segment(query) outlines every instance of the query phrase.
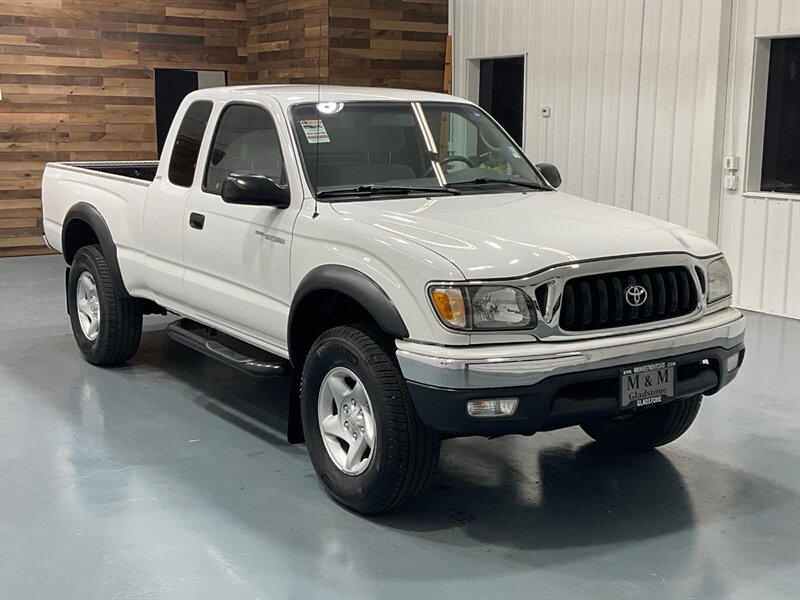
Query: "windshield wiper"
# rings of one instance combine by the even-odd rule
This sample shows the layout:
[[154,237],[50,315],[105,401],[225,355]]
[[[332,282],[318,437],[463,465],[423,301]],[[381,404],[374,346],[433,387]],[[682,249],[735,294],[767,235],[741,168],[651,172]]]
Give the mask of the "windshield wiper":
[[462,192],[451,187],[440,187],[428,186],[428,187],[384,185],[371,185],[362,185],[350,188],[335,189],[319,191],[316,196],[319,198],[345,196],[365,196],[385,194],[409,194],[418,192],[427,193],[445,193],[459,196]]
[[454,182],[450,184],[451,186],[497,184],[504,185],[514,185],[531,189],[546,191],[552,191],[551,189],[534,182],[514,180],[515,179],[499,179],[482,177],[471,180],[462,182]]

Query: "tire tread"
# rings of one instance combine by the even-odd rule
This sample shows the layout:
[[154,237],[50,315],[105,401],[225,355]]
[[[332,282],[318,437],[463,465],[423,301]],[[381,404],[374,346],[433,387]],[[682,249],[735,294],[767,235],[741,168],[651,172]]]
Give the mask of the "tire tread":
[[[325,477],[321,478],[329,493],[340,502],[363,514],[375,514],[391,510],[415,499],[423,493],[438,461],[440,444],[439,434],[422,423],[417,414],[403,376],[394,358],[394,351],[385,335],[371,324],[356,324],[332,328],[321,335],[314,346],[335,338],[355,347],[365,359],[382,391],[388,431],[390,436],[387,444],[388,454],[384,478],[378,492],[363,506],[353,506],[337,496]],[[308,356],[313,356],[314,348]]]
[[682,436],[694,422],[702,403],[702,394],[676,400],[668,404],[647,409],[624,419],[610,419],[582,424],[581,428],[597,442],[626,451],[645,451],[668,444]]
[[[142,314],[134,298],[119,296],[114,285],[109,266],[99,246],[90,245],[82,247],[76,254],[73,265],[84,259],[92,263],[98,274],[96,285],[104,300],[102,308],[106,316],[100,315],[106,330],[99,335],[97,347],[88,353],[83,352],[90,363],[100,366],[114,366],[124,364],[134,356],[139,347],[142,330]],[[76,335],[82,332],[76,331]]]

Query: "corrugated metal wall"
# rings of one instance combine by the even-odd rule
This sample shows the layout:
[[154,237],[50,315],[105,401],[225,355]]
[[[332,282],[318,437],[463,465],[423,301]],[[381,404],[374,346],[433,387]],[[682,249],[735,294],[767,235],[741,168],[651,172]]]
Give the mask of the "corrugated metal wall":
[[[798,206],[779,199],[794,216],[780,224],[795,223],[794,228],[767,244],[768,225],[763,225],[760,252],[741,260],[729,231],[737,230],[753,237],[749,226],[737,229],[728,206],[732,199],[743,206],[742,196],[722,196],[722,158],[730,152],[726,122],[726,101],[730,109],[728,53],[732,42],[746,55],[747,42],[737,30],[735,21],[745,14],[770,12],[778,16],[758,20],[764,27],[783,32],[800,18],[799,0],[611,0],[451,0],[451,27],[454,38],[454,93],[476,100],[477,71],[473,59],[514,55],[526,55],[526,114],[524,147],[530,157],[555,163],[563,173],[565,191],[671,220],[720,240],[738,274],[737,300],[742,306],[800,316],[797,299]],[[784,298],[778,311],[765,298],[755,299],[748,295],[755,281],[762,281],[759,290],[779,289]],[[742,111],[748,107],[750,66],[744,66],[736,85],[742,87]],[[543,119],[539,113],[541,106],[550,106],[552,117]],[[744,112],[741,130],[746,139],[748,113]],[[752,32],[748,46],[752,63]],[[770,290],[758,295],[775,297]]]
[[[562,172],[565,191],[671,220],[707,233],[716,233],[719,189],[715,187],[716,202],[711,202],[711,181],[705,174],[718,165],[714,146],[717,109],[724,106],[724,91],[720,77],[719,57],[724,19],[731,14],[722,1],[571,0],[513,1],[454,0],[452,7],[454,34],[454,81],[456,93],[470,96],[468,59],[525,53],[527,80],[525,150],[536,159],[555,163]],[[538,116],[541,106],[551,106],[551,118]]]
[[[633,206],[633,164],[636,153],[635,139],[639,69],[642,35],[643,6],[641,1],[600,0],[593,2],[574,0],[537,2],[517,1],[450,0],[454,34],[454,92],[475,99],[469,88],[476,83],[468,61],[473,58],[510,55],[526,55],[526,112],[524,142],[526,152],[537,160],[552,162],[561,169],[565,191],[628,208]],[[551,118],[539,117],[541,106],[551,106]]]
[[753,62],[756,36],[770,36],[778,34],[800,34],[800,0],[749,0],[733,3],[731,50],[728,68],[728,101],[725,113],[724,155],[735,155],[740,157],[740,183],[738,191],[724,193],[722,202],[719,241],[731,265],[737,286],[735,299],[740,306],[771,313],[800,317],[800,197],[789,195],[742,193],[747,167],[746,161],[750,120]]
[[724,66],[719,64],[721,49],[727,51],[730,16],[730,4],[721,0],[645,1],[637,126],[635,134],[637,151],[634,167],[634,210],[672,221],[715,238],[718,224],[721,165],[721,116],[725,103]]

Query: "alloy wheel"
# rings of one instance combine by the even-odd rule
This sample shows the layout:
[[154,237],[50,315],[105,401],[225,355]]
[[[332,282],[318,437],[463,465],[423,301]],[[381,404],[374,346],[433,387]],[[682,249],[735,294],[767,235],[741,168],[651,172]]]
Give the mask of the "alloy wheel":
[[80,276],[77,284],[76,297],[77,303],[78,317],[81,329],[84,335],[88,340],[93,341],[98,337],[100,328],[100,305],[95,282],[92,276],[88,271],[84,271]]
[[322,381],[318,398],[318,412],[319,426],[323,442],[330,458],[341,471],[349,475],[359,475],[365,471],[373,458],[376,447],[377,435],[375,420],[368,394],[362,382],[353,371],[345,367],[339,366],[330,370]]

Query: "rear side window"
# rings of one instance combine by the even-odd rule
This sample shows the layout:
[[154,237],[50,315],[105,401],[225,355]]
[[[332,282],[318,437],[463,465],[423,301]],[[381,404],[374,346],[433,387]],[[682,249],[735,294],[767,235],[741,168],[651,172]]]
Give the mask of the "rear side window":
[[261,174],[273,179],[278,184],[285,184],[284,163],[276,127],[271,115],[264,109],[256,106],[235,104],[227,107],[221,115],[216,134],[209,155],[209,159],[203,189],[207,192],[219,194],[224,180],[233,173],[240,174]]
[[198,158],[201,143],[213,105],[211,101],[198,101],[189,106],[180,125],[170,160],[168,175],[170,182],[176,185],[184,187],[190,187],[192,183]]

